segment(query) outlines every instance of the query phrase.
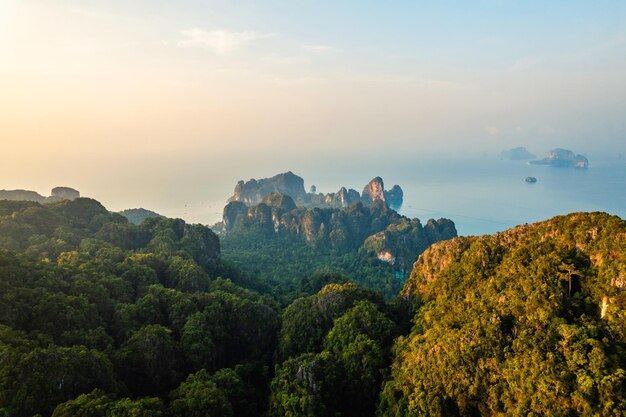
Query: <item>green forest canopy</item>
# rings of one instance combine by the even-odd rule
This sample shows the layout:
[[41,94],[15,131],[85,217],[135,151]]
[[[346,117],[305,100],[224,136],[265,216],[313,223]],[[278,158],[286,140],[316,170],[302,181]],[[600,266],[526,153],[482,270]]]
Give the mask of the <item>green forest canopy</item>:
[[421,256],[399,297],[389,303],[380,293],[352,283],[350,278],[330,271],[307,276],[286,287],[270,285],[223,262],[218,238],[209,228],[174,219],[151,218],[136,226],[89,198],[48,204],[0,201],[0,416],[259,416],[368,416],[581,415],[620,416],[626,411],[626,224],[619,218],[599,213],[578,213],[484,237],[457,238],[434,245]]

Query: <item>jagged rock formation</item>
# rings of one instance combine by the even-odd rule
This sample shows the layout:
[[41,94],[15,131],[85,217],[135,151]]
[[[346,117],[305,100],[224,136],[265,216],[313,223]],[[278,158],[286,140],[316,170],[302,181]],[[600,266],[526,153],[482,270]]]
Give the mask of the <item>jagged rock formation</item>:
[[371,205],[376,200],[382,201],[397,210],[402,204],[403,198],[403,191],[399,185],[394,185],[391,190],[385,192],[382,178],[376,177],[365,186],[363,193],[343,187],[335,193],[316,193],[317,188],[311,185],[309,194],[305,192],[303,179],[289,171],[272,177],[258,180],[252,179],[248,182],[240,181],[236,185],[233,196],[229,197],[228,202],[239,201],[249,206],[253,206],[263,202],[264,198],[272,193],[279,193],[290,197],[298,206],[326,208],[346,208],[353,204],[360,202],[366,205]]
[[63,199],[72,201],[77,198],[80,198],[80,193],[79,191],[69,187],[56,187],[51,190],[51,197],[57,198],[61,200]]
[[223,215],[222,219],[223,227],[228,231],[235,229],[238,221],[243,221],[247,217],[248,213],[248,208],[245,203],[238,201],[230,201],[225,207],[223,211]]
[[391,190],[385,192],[385,198],[387,203],[392,209],[397,210],[402,206],[403,200],[403,192],[402,188],[398,185],[394,185]]
[[304,186],[304,180],[290,171],[279,174],[271,178],[259,179],[261,180],[251,179],[249,182],[239,181],[235,187],[234,194],[228,201],[241,201],[250,206],[258,204],[262,201],[265,196],[273,192],[276,192],[290,196],[294,200],[303,199],[306,194]]
[[424,227],[418,219],[401,218],[398,222],[391,224],[381,231],[368,237],[362,245],[362,249],[375,254],[378,259],[394,264],[408,265],[415,259],[415,253],[421,253],[429,247],[432,243],[456,237],[457,233],[453,221],[446,219],[429,219]]
[[[491,236],[461,237],[434,244],[420,256],[401,294],[406,301],[418,300],[421,306],[413,319],[414,327],[410,335],[398,342],[391,377],[384,388],[381,415],[457,415],[462,416],[545,415],[557,409],[563,415],[602,415],[610,403],[612,411],[623,410],[626,330],[626,222],[618,217],[602,213],[574,213],[531,225],[520,226]],[[545,390],[546,386],[561,387],[557,390]]]
[[370,204],[378,200],[385,202],[385,197],[384,184],[382,178],[376,177],[365,186],[361,194],[361,198],[366,205]]
[[132,209],[126,209],[117,213],[121,215],[128,219],[130,223],[137,224],[141,224],[145,220],[151,218],[163,218],[165,217],[153,211],[142,208],[136,208]]
[[73,200],[80,197],[79,191],[68,187],[56,187],[51,190],[51,196],[45,197],[34,191],[17,189],[19,190],[0,190],[0,200],[21,201],[31,201],[41,203],[51,203],[66,200]]
[[545,165],[558,167],[587,168],[589,163],[587,158],[581,154],[577,155],[570,150],[559,148],[550,151],[543,159],[530,161],[531,164],[540,165]]
[[306,200],[301,203],[307,207],[332,208],[346,208],[354,203],[361,201],[361,196],[355,189],[347,189],[343,186],[339,191],[335,193],[319,194],[308,194]]
[[507,150],[501,151],[500,156],[501,159],[518,160],[525,160],[537,158],[535,157],[537,156],[531,153],[524,147],[517,147]]

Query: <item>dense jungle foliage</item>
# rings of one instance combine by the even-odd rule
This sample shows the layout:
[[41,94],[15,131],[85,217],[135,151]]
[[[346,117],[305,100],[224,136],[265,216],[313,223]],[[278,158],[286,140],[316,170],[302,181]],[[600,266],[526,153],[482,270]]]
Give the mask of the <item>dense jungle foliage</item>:
[[401,295],[390,302],[379,292],[354,284],[353,277],[334,272],[335,258],[323,272],[301,276],[284,288],[259,279],[253,270],[245,272],[222,260],[219,238],[208,228],[174,219],[150,218],[137,226],[93,200],[80,199],[49,204],[0,201],[0,417],[60,416],[161,417],[206,416],[363,416],[497,415],[620,416],[626,411],[626,226],[621,219],[603,214],[576,214],[482,238],[459,238],[434,245],[421,256]]
[[421,306],[414,318],[414,326],[409,335],[396,340],[391,380],[386,383],[381,399],[381,415],[406,416],[499,416],[503,415],[588,416],[623,416],[626,412],[626,224],[621,218],[601,213],[576,213],[528,226],[522,226],[491,236],[459,238],[433,246],[420,258],[403,290],[403,297],[419,300]]
[[252,274],[275,287],[274,295],[286,304],[298,296],[298,285],[301,280],[316,273],[331,272],[342,272],[360,285],[382,293],[389,300],[397,295],[417,258],[431,243],[455,237],[457,233],[453,222],[447,219],[430,220],[424,225],[417,219],[410,219],[389,208],[385,202],[378,200],[368,206],[358,202],[343,209],[335,208],[315,208],[297,207],[290,196],[272,192],[264,198],[260,204],[249,207],[238,201],[230,202],[224,209],[223,222],[216,227],[221,239],[223,258],[241,270]]

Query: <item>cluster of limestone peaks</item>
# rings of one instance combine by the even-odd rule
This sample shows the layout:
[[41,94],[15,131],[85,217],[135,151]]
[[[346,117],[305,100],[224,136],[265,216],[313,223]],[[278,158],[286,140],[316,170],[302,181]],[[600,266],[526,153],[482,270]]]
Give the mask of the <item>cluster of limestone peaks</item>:
[[366,185],[361,193],[351,188],[341,187],[339,191],[325,194],[317,192],[316,186],[311,186],[309,194],[305,190],[303,178],[289,171],[270,178],[258,179],[252,179],[246,182],[242,180],[237,183],[233,196],[229,198],[228,202],[237,201],[242,202],[249,206],[253,206],[262,202],[265,197],[272,193],[279,193],[290,197],[296,205],[311,208],[315,207],[322,208],[346,208],[355,203],[360,202],[367,206],[372,204],[376,201],[381,201],[393,209],[397,209],[402,205],[403,197],[403,191],[399,185],[395,185],[389,190],[385,190],[382,178],[378,177],[374,178]]
[[17,190],[0,190],[0,200],[25,201],[32,201],[40,203],[51,203],[63,200],[73,200],[80,197],[80,193],[79,191],[69,187],[56,187],[51,190],[51,195],[47,197],[41,195],[35,191],[19,189]]

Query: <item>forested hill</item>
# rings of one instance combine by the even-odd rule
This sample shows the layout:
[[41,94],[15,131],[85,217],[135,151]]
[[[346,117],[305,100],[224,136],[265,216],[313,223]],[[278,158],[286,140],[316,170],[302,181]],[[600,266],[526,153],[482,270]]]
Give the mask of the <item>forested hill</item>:
[[384,293],[389,298],[395,297],[417,258],[432,243],[457,236],[455,224],[449,219],[428,220],[424,226],[419,219],[411,219],[400,215],[379,198],[367,206],[359,202],[344,208],[317,208],[297,207],[292,198],[282,193],[269,193],[259,204],[249,207],[239,201],[232,201],[224,208],[223,222],[213,227],[219,232],[225,258],[245,271],[257,273],[262,279],[282,288],[279,292],[286,293],[292,283],[317,272],[339,271],[351,277],[359,284]]
[[24,417],[36,414],[60,416],[178,416],[193,415],[193,401],[203,401],[198,407],[212,415],[260,415],[267,407],[269,372],[276,347],[280,313],[272,300],[220,278],[221,273],[231,275],[220,262],[219,239],[207,227],[186,224],[183,220],[150,218],[137,227],[120,215],[109,213],[99,202],[87,198],[46,205],[30,202],[0,201],[0,417]]
[[[602,213],[574,214],[488,236],[454,239],[432,245],[418,260],[400,296],[390,303],[378,292],[358,286],[346,276],[330,271],[302,276],[282,295],[280,286],[266,286],[253,274],[245,274],[223,263],[218,238],[209,228],[175,219],[151,218],[136,226],[118,214],[111,214],[97,200],[79,199],[44,205],[32,202],[0,201],[0,417],[138,417],[235,416],[307,417],[532,415],[561,416],[622,416],[626,411],[626,224],[622,219]],[[249,253],[269,240],[250,242]],[[360,259],[346,257],[358,273]]]
[[626,223],[620,218],[601,213],[576,213],[527,226],[522,226],[491,236],[458,238],[434,245],[421,256],[403,290],[402,297],[421,303],[410,335],[396,341],[392,379],[385,385],[381,406],[382,415],[467,416],[531,415],[590,416],[622,416],[626,411]]

